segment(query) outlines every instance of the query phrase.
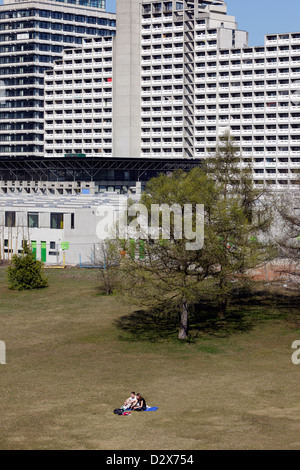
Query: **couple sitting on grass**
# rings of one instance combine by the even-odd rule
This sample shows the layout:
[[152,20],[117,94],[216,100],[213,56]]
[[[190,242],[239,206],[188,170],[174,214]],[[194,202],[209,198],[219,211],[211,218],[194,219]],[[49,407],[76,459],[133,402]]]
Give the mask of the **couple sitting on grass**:
[[136,411],[145,411],[147,407],[146,405],[146,401],[145,400],[140,393],[135,394],[135,392],[131,392],[131,394],[129,398],[125,401],[123,407],[121,408],[125,411],[133,410]]

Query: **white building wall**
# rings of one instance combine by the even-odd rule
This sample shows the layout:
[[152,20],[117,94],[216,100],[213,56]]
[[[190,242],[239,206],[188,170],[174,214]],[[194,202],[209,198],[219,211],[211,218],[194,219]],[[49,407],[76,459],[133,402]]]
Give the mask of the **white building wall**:
[[[92,265],[97,257],[98,247],[101,242],[98,235],[97,226],[103,217],[99,212],[99,207],[111,208],[117,221],[119,210],[126,204],[127,196],[113,193],[106,193],[95,196],[55,197],[45,196],[24,196],[20,197],[0,195],[0,260],[11,260],[12,256],[22,252],[23,240],[27,240],[34,249],[36,246],[36,258],[44,261],[46,265],[63,265],[63,243],[68,242],[70,247],[65,252],[65,264],[70,265]],[[51,213],[63,214],[63,228],[51,228]],[[38,227],[28,228],[28,213],[38,214]],[[15,221],[14,226],[7,226],[6,214],[11,212],[15,213]],[[42,259],[42,253],[43,243],[45,243],[46,249],[45,259]],[[135,199],[140,195],[130,197]],[[74,224],[72,229],[72,218]]]

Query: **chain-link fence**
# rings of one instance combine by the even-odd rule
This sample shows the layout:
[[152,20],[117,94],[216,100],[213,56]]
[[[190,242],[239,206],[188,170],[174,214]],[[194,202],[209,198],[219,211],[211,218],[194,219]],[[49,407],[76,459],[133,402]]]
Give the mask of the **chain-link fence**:
[[[63,267],[68,265],[72,266],[87,267],[99,267],[99,257],[100,253],[98,244],[94,243],[79,243],[65,242],[43,241],[28,241],[34,254],[35,259],[42,261],[47,266],[54,266]],[[0,262],[4,264],[12,260],[13,255],[22,253],[22,246],[17,246],[13,240],[6,239],[2,241],[2,245],[0,248]]]

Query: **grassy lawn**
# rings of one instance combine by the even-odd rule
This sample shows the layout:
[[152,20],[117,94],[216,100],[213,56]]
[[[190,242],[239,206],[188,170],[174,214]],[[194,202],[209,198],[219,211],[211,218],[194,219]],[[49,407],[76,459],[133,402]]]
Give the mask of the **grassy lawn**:
[[[298,306],[294,299],[282,299],[271,293],[269,297],[233,305],[231,311],[232,318],[237,318],[236,327],[232,331],[214,330],[208,317],[194,325],[195,340],[189,343],[177,341],[175,324],[163,325],[166,340],[160,337],[161,326],[158,320],[135,312],[139,309],[126,305],[118,296],[104,297],[98,290],[97,272],[90,270],[48,270],[50,285],[48,289],[30,292],[14,292],[8,290],[4,269],[0,269],[0,340],[5,341],[7,349],[7,365],[0,365],[1,383],[0,406],[1,424],[0,449],[101,449],[118,450],[128,449],[129,441],[133,442],[132,449],[159,450],[238,449],[299,449],[300,394],[299,389],[300,367],[291,363],[291,343],[300,338],[300,319]],[[149,405],[159,405],[158,411],[151,413],[136,413],[126,417],[113,415],[113,409],[119,407],[132,390],[143,393]]]

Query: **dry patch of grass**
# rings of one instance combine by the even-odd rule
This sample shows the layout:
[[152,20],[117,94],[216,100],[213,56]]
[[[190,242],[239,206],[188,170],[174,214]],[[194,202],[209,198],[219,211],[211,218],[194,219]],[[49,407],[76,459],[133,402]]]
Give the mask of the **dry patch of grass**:
[[[179,343],[171,333],[166,340],[149,338],[142,334],[140,324],[138,337],[134,335],[134,327],[124,330],[120,321],[121,317],[134,319],[134,308],[125,305],[121,298],[99,295],[96,271],[81,270],[49,271],[50,288],[32,292],[13,292],[8,290],[4,270],[0,268],[0,338],[7,344],[7,365],[0,366],[1,382],[0,415],[1,422],[0,449],[127,449],[130,436],[139,436],[139,440],[134,440],[133,449],[160,450],[237,449],[298,449],[300,444],[297,431],[300,412],[299,380],[300,368],[291,363],[291,343],[300,337],[297,310],[290,317],[288,304],[283,308],[284,317],[280,316],[281,304],[257,303],[251,313],[251,328],[226,335],[199,334],[193,343]],[[137,413],[127,417],[115,416],[112,410],[121,405],[132,389],[145,395],[148,404],[159,406],[159,411],[151,413]],[[272,320],[265,319],[269,308]],[[246,318],[247,305],[241,305]],[[256,313],[259,321],[255,323]]]

